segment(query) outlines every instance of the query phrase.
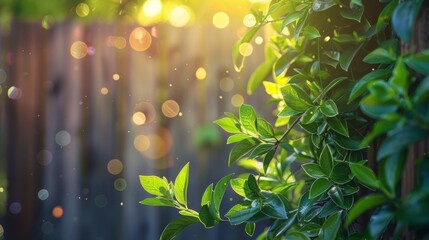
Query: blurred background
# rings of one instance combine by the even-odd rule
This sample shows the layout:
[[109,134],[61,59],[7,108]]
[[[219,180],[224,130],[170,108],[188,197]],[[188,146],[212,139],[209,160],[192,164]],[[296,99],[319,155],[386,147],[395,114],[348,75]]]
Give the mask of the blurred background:
[[[251,73],[264,59],[264,45],[266,38],[261,31],[241,55],[248,56],[245,68],[240,72],[235,71],[232,62],[232,46],[256,21],[250,10],[266,8],[268,0],[42,0],[0,0],[0,239],[66,239],[110,240],[115,239],[158,239],[166,224],[179,216],[175,210],[140,205],[139,201],[149,196],[140,186],[138,175],[158,175],[173,179],[186,163],[190,162],[189,198],[191,207],[199,209],[200,198],[205,188],[228,173],[242,171],[237,167],[226,167],[230,147],[226,145],[226,134],[212,123],[226,111],[235,113],[242,103],[254,104],[260,115],[271,116],[273,107],[267,104],[265,95],[260,88],[250,97],[246,95],[246,83]],[[176,239],[246,239],[242,228],[221,224],[213,229],[204,230],[202,226],[192,226]],[[239,199],[229,188],[221,212],[225,213]]]

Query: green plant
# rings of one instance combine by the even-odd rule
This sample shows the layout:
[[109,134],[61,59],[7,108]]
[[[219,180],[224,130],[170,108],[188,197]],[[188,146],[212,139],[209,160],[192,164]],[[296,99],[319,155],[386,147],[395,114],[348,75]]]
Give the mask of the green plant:
[[[414,144],[429,139],[429,50],[400,53],[400,44],[411,43],[414,24],[422,6],[423,0],[412,0],[399,3],[398,0],[363,1],[357,0],[273,0],[265,13],[253,12],[258,22],[235,46],[233,55],[237,70],[243,68],[244,58],[238,53],[241,44],[250,42],[260,28],[269,25],[275,32],[266,48],[265,61],[255,70],[248,83],[249,95],[262,84],[277,106],[275,128],[267,121],[257,114],[253,107],[245,104],[240,107],[238,117],[231,113],[214,122],[232,135],[227,140],[227,144],[235,144],[230,153],[228,164],[238,164],[252,171],[233,178],[231,174],[223,178],[214,186],[210,185],[204,193],[199,211],[189,210],[186,201],[186,190],[188,174],[188,164],[179,174],[174,184],[155,176],[140,176],[143,189],[158,197],[140,202],[147,205],[177,207],[182,217],[170,223],[163,232],[161,239],[171,239],[189,224],[201,222],[207,228],[227,220],[231,225],[245,224],[246,233],[252,237],[257,222],[271,218],[271,224],[257,239],[376,239],[382,237],[399,237],[406,226],[413,230],[416,238],[428,237],[429,232],[421,227],[429,225],[429,190],[423,186],[429,182],[429,165],[427,156],[414,156],[418,166],[415,188],[404,196],[399,186],[407,159],[407,149]],[[233,207],[222,217],[218,209],[228,183],[243,200]],[[376,158],[368,165],[368,149],[376,139],[382,143],[376,150]],[[371,209],[368,225],[358,226],[354,220]]]

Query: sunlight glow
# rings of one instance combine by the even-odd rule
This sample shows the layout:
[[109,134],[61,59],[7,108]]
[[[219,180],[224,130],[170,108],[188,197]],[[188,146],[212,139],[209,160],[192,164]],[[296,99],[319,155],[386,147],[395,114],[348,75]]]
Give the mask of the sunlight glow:
[[149,17],[155,17],[161,13],[162,7],[162,2],[159,0],[148,0],[144,3],[143,8],[143,14]]
[[146,120],[146,117],[144,113],[142,112],[135,112],[132,117],[133,122],[134,124],[139,126],[145,124]]
[[195,75],[198,80],[202,80],[206,78],[207,77],[207,73],[205,69],[203,67],[199,67],[196,72]]
[[187,25],[190,21],[191,17],[191,11],[188,7],[184,6],[178,6],[174,8],[173,9],[170,14],[169,21],[172,26],[177,27],[183,27]]
[[245,16],[243,19],[243,24],[247,27],[253,27],[257,22],[255,16],[252,14],[250,13],[246,15]]

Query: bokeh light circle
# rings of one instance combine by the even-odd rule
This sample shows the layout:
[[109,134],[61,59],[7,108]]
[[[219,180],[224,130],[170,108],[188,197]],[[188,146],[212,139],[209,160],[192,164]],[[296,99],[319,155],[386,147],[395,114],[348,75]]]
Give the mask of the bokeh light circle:
[[7,93],[8,97],[13,100],[19,100],[17,99],[21,98],[22,94],[22,90],[20,88],[13,86],[12,86],[8,89]]
[[206,78],[207,77],[207,73],[205,69],[203,67],[199,67],[196,71],[195,75],[198,80],[202,80]]
[[223,12],[217,12],[213,17],[212,19],[213,25],[217,28],[221,29],[226,28],[229,24],[229,17],[227,13]]
[[231,104],[235,107],[240,107],[244,102],[244,97],[240,94],[236,94],[232,96],[231,99]]
[[149,137],[148,137],[144,135],[139,135],[134,138],[134,146],[138,151],[143,152],[148,150],[150,146],[150,141]]
[[106,196],[102,194],[97,195],[94,199],[94,202],[97,207],[102,208],[106,207],[108,202],[108,200]]
[[115,190],[120,191],[120,192],[125,190],[127,186],[127,184],[126,180],[122,178],[119,178],[114,181],[114,186]]
[[251,55],[253,52],[253,46],[249,43],[245,43],[247,42],[243,43],[239,46],[239,52],[241,55],[246,57]]
[[4,83],[5,82],[7,78],[7,74],[5,70],[4,69],[0,69],[0,84]]
[[76,41],[71,45],[70,49],[70,53],[73,58],[77,59],[81,59],[85,57],[88,53],[88,48],[87,44],[81,41]]
[[132,120],[134,124],[139,126],[145,124],[146,120],[146,117],[144,113],[139,111],[137,112],[135,112],[132,117]]
[[85,3],[79,3],[76,7],[75,11],[77,16],[84,18],[82,17],[87,17],[89,15],[90,11],[89,5]]
[[55,134],[55,139],[56,143],[62,147],[67,146],[71,141],[71,136],[67,131],[63,130],[60,131]]
[[123,170],[123,165],[121,161],[117,159],[113,159],[108,162],[107,167],[108,172],[113,175],[117,175],[121,173]]
[[62,207],[58,205],[56,206],[52,209],[52,213],[53,217],[57,218],[61,218],[63,216],[64,212]]
[[234,82],[231,78],[227,77],[220,79],[219,85],[220,89],[225,92],[230,92],[234,87]]
[[252,14],[250,13],[246,15],[245,16],[243,19],[243,24],[247,27],[252,27],[257,24],[256,17]]
[[47,189],[42,189],[38,191],[38,198],[43,201],[47,199],[48,199],[49,195],[49,193]]
[[104,87],[100,89],[101,94],[103,95],[107,95],[109,91],[106,87]]
[[172,100],[166,100],[162,105],[162,112],[165,116],[169,118],[173,118],[177,116],[180,111],[180,107],[178,103],[176,101]]
[[20,213],[22,209],[22,207],[20,203],[18,202],[12,202],[9,207],[9,210],[11,214],[16,215]]
[[155,108],[152,103],[146,102],[141,102],[137,104],[134,109],[134,112],[142,112],[145,116],[145,124],[147,124],[151,123],[155,120],[156,116],[156,112]]
[[139,51],[143,51],[147,50],[150,46],[152,42],[152,38],[150,34],[145,28],[141,27],[136,27],[131,33],[129,37],[129,41],[130,45],[134,50]]
[[112,78],[113,80],[118,81],[120,79],[120,75],[118,74],[113,74]]
[[188,7],[184,6],[177,6],[171,11],[169,21],[172,26],[177,27],[183,27],[187,25],[190,22],[191,18],[191,11]]
[[47,150],[42,150],[40,151],[39,151],[36,157],[38,163],[42,166],[46,166],[52,162],[53,158],[53,156],[51,152]]

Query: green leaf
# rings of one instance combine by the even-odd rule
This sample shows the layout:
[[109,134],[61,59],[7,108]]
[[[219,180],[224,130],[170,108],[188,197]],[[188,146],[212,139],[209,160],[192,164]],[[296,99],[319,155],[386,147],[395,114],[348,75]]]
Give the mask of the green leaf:
[[236,179],[231,179],[230,184],[232,189],[239,195],[243,197],[245,197],[244,185],[246,181],[246,179],[240,178],[234,178]]
[[174,202],[173,204],[172,200],[160,198],[147,198],[139,202],[141,204],[151,206],[162,206],[175,207]]
[[326,121],[331,129],[340,134],[346,137],[349,137],[349,134],[347,124],[345,120],[340,120],[340,119],[336,117],[331,117],[333,118],[327,118]]
[[218,125],[224,130],[227,132],[232,133],[240,133],[241,131],[239,127],[237,122],[230,118],[222,118],[215,121],[213,122]]
[[254,233],[256,225],[255,223],[246,223],[245,227],[245,231],[248,236],[252,237]]
[[282,73],[287,71],[291,64],[295,62],[297,58],[297,57],[302,53],[296,50],[290,49],[280,57],[274,64],[274,72],[276,77],[280,76]]
[[396,62],[392,77],[390,78],[389,82],[398,92],[402,94],[407,94],[410,83],[409,75],[410,75],[403,61],[403,57],[400,57]]
[[318,30],[313,26],[307,25],[303,30],[304,37],[308,40],[311,40],[316,38],[320,38],[321,36]]
[[157,176],[145,176],[139,175],[141,185],[145,191],[153,195],[160,196],[171,197],[169,191],[169,186],[167,181]]
[[420,73],[425,75],[429,75],[429,50],[426,50],[421,52],[410,56],[405,58],[405,63],[411,68]]
[[307,174],[308,175],[313,178],[321,178],[326,177],[325,173],[324,173],[319,165],[314,163],[308,163],[306,164],[300,165]]
[[410,43],[413,27],[414,27],[423,2],[423,0],[409,0],[411,1],[400,2],[395,9],[392,15],[392,25],[393,29],[400,38],[406,42]]
[[321,230],[319,234],[319,238],[322,240],[327,240],[336,239],[341,223],[341,215],[342,213],[343,212],[339,211],[330,216],[323,224]]
[[340,162],[335,165],[330,174],[329,179],[338,184],[343,184],[347,183],[351,181],[351,179],[349,176],[351,172],[349,166],[344,162]]
[[268,231],[267,235],[267,239],[273,239],[281,235],[285,232],[290,229],[293,224],[295,223],[296,219],[296,214],[290,218],[285,220],[286,219],[279,219],[275,220]]
[[342,187],[342,191],[344,196],[348,196],[354,194],[358,192],[360,188],[357,186],[353,184],[349,184],[347,185],[343,185]]
[[428,100],[429,98],[429,76],[428,76],[422,80],[421,81],[417,87],[415,91],[414,97],[413,99],[415,103],[423,103],[423,102]]
[[254,90],[256,90],[266,78],[270,75],[274,62],[275,61],[269,60],[264,62],[255,69],[249,79],[247,87],[247,94],[252,94]]
[[258,31],[262,26],[262,24],[258,24],[254,26],[244,35],[244,37],[235,44],[233,48],[233,57],[234,69],[238,72],[240,72],[242,69],[244,65],[244,63],[245,57],[244,57],[240,54],[239,49],[241,44],[250,42]]
[[302,124],[308,124],[312,123],[317,120],[320,116],[319,106],[313,106],[308,108],[307,109],[302,116],[300,120]]
[[265,154],[269,151],[274,147],[274,145],[270,143],[268,144],[263,143],[265,144],[261,144],[254,148],[254,149],[249,156],[250,160],[251,159],[258,157],[259,157]]
[[244,187],[245,195],[248,199],[252,200],[257,199],[260,197],[260,191],[261,191],[258,185],[256,178],[251,174],[248,176],[248,180],[245,182]]
[[334,134],[329,137],[333,139],[338,146],[344,149],[349,150],[360,150],[365,148],[368,146],[365,146],[361,145],[361,140],[358,140],[350,138],[345,137],[341,135],[335,134]]
[[316,198],[312,198],[314,199],[309,198],[309,191],[306,192],[306,193],[301,196],[298,207],[298,217],[300,220],[312,209],[313,205],[313,203],[318,199]]
[[304,13],[303,11],[295,11],[297,12],[292,12],[286,15],[282,23],[281,31],[290,24],[303,17]]
[[229,136],[227,140],[227,144],[229,144],[239,142],[245,139],[247,139],[252,138],[249,135],[245,134],[236,134]]
[[347,216],[346,225],[349,225],[355,219],[362,214],[368,210],[375,207],[380,205],[386,202],[387,200],[385,196],[381,194],[371,194],[366,196],[359,199],[353,206],[350,210]]
[[229,156],[229,160],[228,165],[231,165],[248,153],[257,145],[257,142],[253,139],[244,139],[235,145],[232,149]]
[[310,240],[310,238],[303,233],[301,232],[295,231],[291,231],[286,234],[285,239],[292,240]]
[[349,162],[349,166],[352,173],[360,182],[369,187],[374,188],[378,188],[378,181],[375,174],[372,169],[368,168],[362,164]]
[[389,131],[390,130],[395,129],[398,127],[396,126],[401,126],[405,120],[403,116],[398,114],[391,114],[389,115],[383,119],[379,120],[375,123],[371,132],[370,133],[366,135],[362,142],[362,145],[367,145],[378,136]]
[[290,84],[280,89],[287,106],[296,111],[304,111],[308,108],[312,106],[312,102],[307,93],[303,90],[297,85],[293,84]]
[[242,125],[246,130],[252,133],[256,133],[256,120],[257,118],[256,113],[253,107],[249,105],[245,104],[242,104],[239,109],[239,118]]
[[322,91],[322,92],[320,96],[322,97],[319,98],[323,98],[326,94],[327,93],[335,87],[341,83],[345,80],[349,78],[346,77],[339,77],[335,79],[329,82],[329,83]]
[[375,80],[381,80],[385,79],[390,76],[391,72],[390,70],[386,69],[378,69],[376,70],[371,72],[365,75],[356,83],[351,92],[349,99],[349,103],[351,102],[364,93],[366,90],[367,85],[371,82]]
[[271,162],[276,152],[277,148],[272,148],[265,156],[263,160],[263,163],[264,173],[266,173]]
[[403,151],[393,154],[383,159],[380,165],[380,172],[379,177],[382,184],[388,191],[390,193],[390,197],[395,198],[395,192],[397,185],[401,179],[405,164],[407,155],[407,151]]
[[341,189],[336,186],[333,186],[330,190],[329,188],[328,194],[332,201],[338,206],[342,208],[346,208],[344,201],[344,197],[342,193]]
[[361,106],[360,106],[362,111],[369,116],[377,119],[382,118],[386,115],[391,114],[396,112],[398,108],[398,105],[396,101],[392,99],[393,100],[383,100],[377,95],[372,94],[367,96],[361,101]]
[[328,1],[324,0],[314,0],[313,2],[312,9],[316,12],[318,12],[326,10],[337,4],[336,2],[332,0]]
[[163,231],[160,237],[160,240],[169,240],[174,238],[175,237],[187,227],[192,224],[199,222],[199,219],[194,217],[187,216],[183,216],[170,222]]
[[263,137],[269,138],[273,138],[274,136],[274,131],[270,123],[264,119],[260,118],[257,118],[256,126],[257,128],[257,132]]
[[423,139],[428,138],[429,134],[429,131],[421,128],[417,126],[411,125],[412,126],[407,126],[403,128],[392,136],[390,136],[384,140],[379,149],[377,155],[377,159],[380,160],[390,155],[400,151],[410,145]]
[[320,179],[316,179],[312,184],[310,188],[309,194],[309,198],[314,198],[321,195],[321,194],[326,192],[332,185],[331,181],[330,183],[326,178],[318,178]]
[[378,239],[380,235],[385,230],[387,226],[393,218],[395,214],[393,210],[389,207],[384,205],[381,209],[373,214],[370,219],[365,232],[365,235],[367,239]]
[[175,196],[178,202],[182,204],[187,205],[187,192],[189,173],[189,163],[187,163],[181,170],[177,176],[175,180],[174,186],[175,192]]
[[395,62],[395,56],[391,56],[393,55],[387,50],[382,48],[378,48],[374,50],[367,55],[365,57],[363,60],[364,62],[372,64],[388,64],[393,62],[394,60]]
[[326,101],[320,106],[320,112],[324,114],[325,116],[330,117],[334,117],[338,115],[338,109],[334,101],[330,99]]
[[288,106],[285,106],[282,110],[278,115],[280,117],[291,117],[299,115],[302,111],[297,111]]
[[229,219],[231,225],[237,225],[245,222],[256,214],[261,210],[261,206],[258,201],[254,201],[251,205],[238,204],[232,207],[225,216]]
[[264,205],[261,212],[271,218],[280,219],[286,219],[288,218],[286,209],[283,202],[280,197],[276,194],[271,194],[268,198],[264,200]]
[[213,189],[213,183],[211,183],[206,189],[204,192],[204,193],[201,200],[201,206],[203,206],[209,203],[210,203],[212,197]]
[[376,25],[376,31],[381,29],[389,23],[391,19],[392,14],[396,7],[398,3],[398,0],[391,0],[389,4],[388,3],[384,9],[383,9],[378,18]]
[[299,229],[299,232],[301,232],[308,236],[309,237],[314,237],[318,236],[318,234],[320,230],[321,226],[320,225],[316,223],[311,222],[306,224]]
[[348,71],[348,69],[356,54],[360,49],[363,45],[363,43],[358,46],[359,47],[354,47],[348,48],[342,52],[341,51],[339,62],[341,67],[344,71]]
[[210,228],[214,226],[218,223],[219,220],[218,220],[217,216],[213,216],[213,215],[208,204],[202,206],[199,212],[199,216],[200,222],[204,224],[205,228]]
[[217,213],[219,213],[220,205],[224,195],[229,182],[234,174],[230,174],[226,176],[225,176],[220,180],[218,181],[216,185],[213,193],[212,196],[213,201],[212,202]]
[[319,164],[322,171],[328,176],[329,176],[332,170],[333,166],[333,159],[331,151],[327,144],[325,145],[320,155],[319,160]]
[[323,205],[322,210],[319,215],[320,218],[325,218],[333,214],[333,213],[338,211],[342,209],[336,205],[331,199],[327,199],[329,200]]
[[363,14],[364,12],[364,7],[361,5],[354,5],[353,7],[349,8],[344,8],[340,10],[340,13],[343,18],[358,21],[356,22],[360,22]]

